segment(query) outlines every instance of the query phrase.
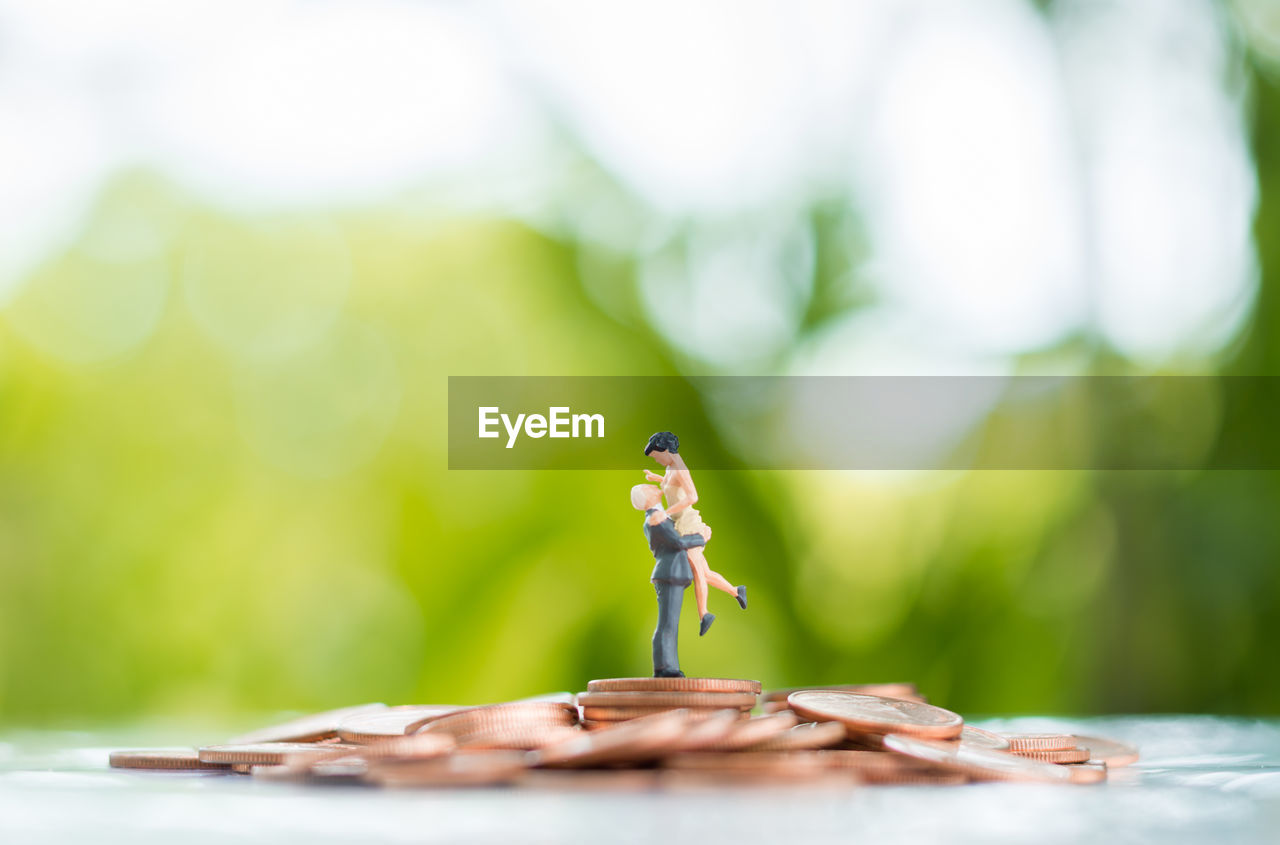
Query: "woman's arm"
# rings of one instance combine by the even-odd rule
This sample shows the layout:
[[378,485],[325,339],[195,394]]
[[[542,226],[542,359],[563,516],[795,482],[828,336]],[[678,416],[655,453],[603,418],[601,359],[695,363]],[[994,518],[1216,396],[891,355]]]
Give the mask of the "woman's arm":
[[687,535],[680,535],[681,547],[687,550],[693,548],[705,546],[707,541],[701,534],[691,534]]

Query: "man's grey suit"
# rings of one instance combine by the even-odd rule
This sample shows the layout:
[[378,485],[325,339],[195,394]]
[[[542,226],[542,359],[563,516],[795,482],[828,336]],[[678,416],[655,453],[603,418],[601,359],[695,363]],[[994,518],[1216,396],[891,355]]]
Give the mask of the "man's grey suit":
[[705,539],[699,534],[679,535],[670,517],[655,525],[650,524],[649,519],[654,510],[648,510],[645,515],[644,532],[656,561],[651,577],[657,595],[659,614],[653,640],[654,677],[681,677],[678,654],[678,627],[684,592],[692,582],[692,572],[686,549],[705,545]]

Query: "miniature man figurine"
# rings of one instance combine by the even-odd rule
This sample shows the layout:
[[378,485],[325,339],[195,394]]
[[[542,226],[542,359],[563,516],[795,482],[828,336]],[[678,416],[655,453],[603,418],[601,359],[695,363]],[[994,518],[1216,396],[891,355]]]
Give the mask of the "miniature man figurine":
[[684,677],[679,665],[678,650],[678,627],[684,592],[692,581],[693,575],[686,550],[704,545],[706,539],[699,534],[680,536],[673,522],[661,507],[662,490],[654,485],[640,484],[631,488],[631,501],[634,507],[645,512],[644,531],[656,563],[651,575],[658,601],[658,621],[653,638],[654,677]]
[[[667,513],[674,521],[677,533],[681,535],[700,534],[708,543],[711,537],[711,529],[702,520],[699,511],[692,506],[698,502],[698,494],[688,467],[679,453],[679,440],[673,432],[663,431],[651,435],[644,452],[667,470],[663,476],[646,470],[645,475],[649,481],[660,484],[666,499]],[[704,548],[693,548],[687,553],[693,572],[693,583],[700,623],[700,637],[707,633],[716,617],[708,612],[707,589],[709,585],[734,597],[744,611],[747,606],[746,585],[734,585],[707,564]]]

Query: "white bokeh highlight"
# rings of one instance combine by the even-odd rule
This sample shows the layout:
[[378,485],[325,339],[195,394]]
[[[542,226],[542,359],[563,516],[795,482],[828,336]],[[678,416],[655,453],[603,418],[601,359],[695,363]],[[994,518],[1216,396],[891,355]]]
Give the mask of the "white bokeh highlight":
[[[872,360],[919,360],[910,350],[925,335],[960,361],[1014,356],[1082,336],[1149,366],[1211,358],[1238,334],[1258,287],[1251,228],[1256,198],[1238,59],[1223,11],[1210,0],[1126,0],[1117,3],[1061,2],[1046,16],[1019,0],[839,3],[834,0],[621,4],[565,0],[471,4],[282,0],[169,3],[159,0],[15,0],[0,8],[5,48],[0,83],[0,307],[45,260],[75,245],[100,190],[124,167],[159,170],[205,203],[253,214],[403,203],[435,212],[516,216],[588,239],[607,229],[608,248],[639,259],[645,310],[678,354],[696,368],[737,373],[763,367],[829,370],[838,362],[864,372]],[[846,196],[869,241],[879,312],[896,314],[870,344],[858,342],[865,323],[838,326],[794,353],[807,285],[797,278],[806,208]],[[244,348],[242,332],[186,279],[183,289],[203,328],[229,350]],[[1259,56],[1280,55],[1277,16],[1258,0],[1236,4]],[[587,157],[627,206],[624,213],[575,168],[575,154]]]
[[1234,335],[1252,302],[1257,280],[1251,228],[1257,193],[1242,110],[1244,91],[1229,85],[1232,73],[1224,22],[1212,3],[1195,0],[1173,3],[1144,1],[1109,7],[1086,3],[1066,4],[1063,15],[1064,51],[1081,116],[1083,143],[1092,166],[1086,175],[1091,196],[1091,241],[1097,257],[1096,313],[1099,332],[1126,356],[1155,364],[1181,355],[1193,358],[1212,354]]
[[1078,326],[1085,315],[1088,291],[1079,257],[1083,249],[1075,166],[1052,42],[1039,18],[1021,3],[995,2],[980,4],[936,4],[903,34],[900,46],[884,68],[872,120],[854,163],[855,182],[880,268],[883,297],[917,313],[932,331],[946,334],[981,352],[1013,353],[1050,344]]
[[281,205],[366,201],[402,191],[428,179],[495,160],[521,133],[526,114],[509,89],[495,43],[483,32],[442,5],[384,2],[339,2],[295,7],[290,14],[247,28],[208,61],[188,68],[157,86],[154,129],[165,165],[183,182],[228,204]]

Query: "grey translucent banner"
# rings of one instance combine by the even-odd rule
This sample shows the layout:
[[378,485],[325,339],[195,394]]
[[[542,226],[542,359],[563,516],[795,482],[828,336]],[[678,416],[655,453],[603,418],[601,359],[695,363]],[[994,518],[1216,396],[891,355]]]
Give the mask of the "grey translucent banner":
[[972,469],[1098,469],[1169,470],[1207,468],[1280,469],[1280,451],[1274,442],[1280,429],[1280,380],[1270,377],[1149,376],[847,377],[449,377],[449,469],[633,469],[655,465],[642,452],[651,433],[671,430],[681,438],[680,452],[690,465],[706,469],[901,470]]

